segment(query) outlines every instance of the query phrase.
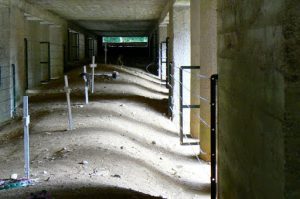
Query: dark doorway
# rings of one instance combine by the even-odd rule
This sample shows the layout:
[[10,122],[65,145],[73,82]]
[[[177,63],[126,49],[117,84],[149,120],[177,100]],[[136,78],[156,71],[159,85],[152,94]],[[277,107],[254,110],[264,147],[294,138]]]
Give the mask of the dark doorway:
[[40,42],[40,57],[41,75],[41,82],[44,83],[49,82],[51,78],[51,74],[50,59],[50,43],[48,42]]

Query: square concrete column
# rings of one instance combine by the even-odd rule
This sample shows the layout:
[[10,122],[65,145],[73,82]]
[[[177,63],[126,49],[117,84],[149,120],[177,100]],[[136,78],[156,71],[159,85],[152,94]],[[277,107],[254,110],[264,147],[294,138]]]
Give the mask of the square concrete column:
[[[196,66],[200,66],[200,1],[198,0],[191,0],[191,15],[190,13],[191,19],[191,65]],[[195,96],[200,96],[200,80],[199,78],[200,70],[194,70],[191,74],[191,93],[193,93],[193,96],[191,98],[191,104],[200,104],[200,99]],[[199,118],[200,114],[200,109],[192,109],[191,112],[191,135],[195,138],[200,138],[200,122]]]
[[210,79],[209,79],[211,75],[217,73],[217,0],[202,0],[200,3],[200,51],[200,67],[201,65],[200,73],[207,78],[200,79],[200,96],[209,101],[201,100],[200,105],[201,103],[200,114],[201,119],[200,126],[200,143],[201,149],[205,152],[201,154],[201,158],[205,160],[210,160],[210,128],[209,124],[211,123],[210,118]]
[[[173,67],[171,73],[171,80],[172,87],[171,92],[173,99],[172,111],[173,115],[173,120],[175,124],[179,130],[180,99],[179,92],[180,84],[183,83],[184,87],[183,92],[183,104],[190,104],[190,71],[186,69],[183,73],[183,81],[184,82],[180,82],[179,75],[179,68],[182,66],[188,66],[191,64],[190,57],[191,59],[190,50],[190,7],[185,5],[186,6],[176,5],[176,2],[170,10],[170,27],[169,34],[170,40],[169,51],[170,51],[169,55],[173,62]],[[184,133],[190,133],[190,110],[186,109],[183,113],[184,122]]]

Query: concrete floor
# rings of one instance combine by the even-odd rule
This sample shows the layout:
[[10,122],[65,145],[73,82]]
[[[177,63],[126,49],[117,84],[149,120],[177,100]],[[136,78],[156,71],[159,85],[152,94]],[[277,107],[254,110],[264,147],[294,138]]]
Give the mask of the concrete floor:
[[[32,178],[39,180],[35,186],[5,191],[0,191],[0,198],[27,198],[31,193],[46,190],[56,198],[153,198],[157,197],[178,199],[197,198],[210,198],[210,166],[204,162],[200,162],[195,158],[194,154],[199,152],[199,146],[179,146],[179,139],[173,123],[165,116],[167,111],[167,91],[164,86],[161,86],[157,78],[140,70],[110,66],[99,66],[96,72],[116,70],[120,72],[120,78],[116,80],[102,79],[96,79],[96,93],[90,96],[90,105],[84,105],[83,88],[83,81],[79,75],[82,69],[69,72],[69,82],[72,89],[71,98],[75,129],[67,132],[67,118],[65,94],[63,92],[63,80],[59,79],[28,92],[30,96],[30,104],[31,126],[30,130],[31,168]],[[8,178],[13,172],[23,176],[23,155],[22,122],[17,119],[1,128],[0,141],[0,178]],[[78,164],[83,161],[89,161],[86,165]]]

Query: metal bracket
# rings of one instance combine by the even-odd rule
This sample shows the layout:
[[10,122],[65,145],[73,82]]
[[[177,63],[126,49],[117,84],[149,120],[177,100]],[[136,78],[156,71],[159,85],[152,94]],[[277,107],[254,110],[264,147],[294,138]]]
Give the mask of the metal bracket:
[[180,69],[180,78],[179,82],[181,82],[180,87],[180,143],[181,145],[185,144],[183,142],[183,109],[199,109],[200,107],[200,105],[184,105],[183,102],[183,71],[184,69],[199,70],[200,68],[200,66],[181,66]]

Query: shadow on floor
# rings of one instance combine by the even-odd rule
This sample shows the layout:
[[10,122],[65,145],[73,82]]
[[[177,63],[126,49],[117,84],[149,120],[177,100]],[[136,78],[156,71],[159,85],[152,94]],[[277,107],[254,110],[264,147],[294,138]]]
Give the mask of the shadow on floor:
[[158,197],[147,195],[143,193],[128,189],[121,188],[115,187],[84,187],[76,188],[69,186],[68,187],[56,188],[51,188],[53,189],[47,191],[43,190],[36,192],[32,193],[28,193],[28,192],[24,194],[12,197],[12,198],[16,198],[37,199],[51,199],[55,198],[62,199],[101,199],[99,198],[108,199],[159,199],[163,197]]

